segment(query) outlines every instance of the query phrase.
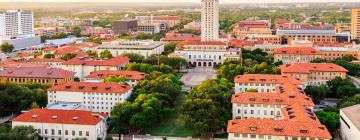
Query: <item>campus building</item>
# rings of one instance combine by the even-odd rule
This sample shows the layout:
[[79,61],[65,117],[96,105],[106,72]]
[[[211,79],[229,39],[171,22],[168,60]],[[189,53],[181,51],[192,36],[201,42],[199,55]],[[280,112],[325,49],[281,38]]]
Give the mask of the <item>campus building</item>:
[[54,85],[65,82],[70,82],[74,80],[74,77],[75,73],[71,71],[61,69],[57,68],[36,67],[19,67],[17,68],[9,68],[5,70],[0,72],[0,82],[3,83],[9,82],[20,83],[37,83]]
[[177,45],[174,53],[170,54],[170,56],[175,57],[179,57],[183,58],[187,61],[190,66],[203,67],[211,67],[213,66],[222,64],[225,60],[240,60],[241,58],[241,53],[240,49],[234,48],[229,48],[227,44],[222,42],[216,41],[183,41]]
[[75,76],[79,78],[81,80],[92,72],[94,71],[105,70],[120,70],[124,67],[125,67],[129,60],[127,57],[119,56],[113,58],[105,60],[100,59],[93,57],[78,57],[74,58],[62,63],[61,67],[62,69],[72,71],[76,73]]
[[201,9],[202,7],[201,14],[201,41],[217,41],[219,38],[219,0],[201,0]]
[[157,54],[161,54],[164,50],[164,45],[165,43],[157,41],[144,40],[138,41],[118,40],[116,40],[111,42],[100,46],[97,50],[99,53],[104,51],[107,50],[111,52],[113,56],[117,56],[121,55],[125,53],[135,53],[143,56],[146,58],[152,55]]
[[71,140],[77,138],[85,138],[91,140],[101,139],[105,139],[107,133],[107,129],[106,120],[109,116],[107,114],[78,110],[66,110],[44,109],[31,109],[12,119],[12,127],[21,126],[32,126],[40,136],[46,140]]
[[360,123],[359,119],[360,109],[360,104],[356,105],[340,109],[340,133],[339,135],[341,139],[346,140],[356,140],[360,138]]
[[273,55],[274,53],[274,62],[279,62],[280,60],[283,64],[300,63],[308,63],[317,58],[323,58],[323,53],[311,47],[281,47],[283,48],[274,49]]
[[[256,75],[248,74],[238,77],[238,83],[245,83],[249,80],[248,84],[253,84],[257,81],[259,85],[273,84],[274,89],[265,90],[256,92],[238,92],[235,88],[235,93],[232,97],[232,116],[233,120],[228,121],[227,131],[229,140],[249,140],[253,139],[296,140],[329,140],[332,138],[326,127],[320,122],[313,110],[315,105],[310,97],[309,98],[299,86],[300,81],[296,80],[293,78],[282,76],[260,74]],[[254,77],[254,81],[250,79]]]
[[113,108],[117,103],[125,102],[127,98],[131,95],[132,90],[131,86],[124,85],[116,83],[91,82],[90,82],[69,82],[61,84],[52,87],[48,89],[48,105],[60,103],[75,103],[80,104],[90,111],[96,112],[107,113],[109,114]]
[[281,65],[280,67],[282,76],[290,76],[295,78],[299,80],[305,85],[312,85],[316,86],[324,84],[328,81],[333,79],[337,77],[342,77],[340,78],[345,79],[346,77],[347,70],[344,68],[338,65],[331,63],[294,63],[292,64]]
[[142,79],[146,76],[146,73],[136,71],[122,70],[124,71],[112,70],[102,70],[98,71],[95,71],[90,73],[89,75],[84,78],[86,82],[104,82],[104,78],[105,79],[111,76],[115,76],[117,77],[121,76],[125,77],[128,81],[127,80],[127,84],[133,86],[133,87]]
[[360,8],[352,8],[351,17],[351,39],[360,39]]

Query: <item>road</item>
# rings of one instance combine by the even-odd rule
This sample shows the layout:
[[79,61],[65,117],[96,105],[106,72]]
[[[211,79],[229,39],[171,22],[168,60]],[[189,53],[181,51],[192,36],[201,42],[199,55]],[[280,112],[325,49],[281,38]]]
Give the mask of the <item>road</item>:
[[352,76],[348,76],[351,80],[354,85],[358,88],[360,88],[360,79]]

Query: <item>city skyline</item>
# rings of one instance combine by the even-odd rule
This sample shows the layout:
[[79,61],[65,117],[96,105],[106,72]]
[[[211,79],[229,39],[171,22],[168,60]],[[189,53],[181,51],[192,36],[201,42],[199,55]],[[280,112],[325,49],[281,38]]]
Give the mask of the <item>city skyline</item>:
[[[0,0],[0,2],[110,2],[129,3],[175,3],[200,3],[200,0],[138,0],[134,1],[122,0]],[[254,2],[255,1],[247,0],[220,0],[221,3],[291,3],[302,2],[307,3],[326,2],[344,2],[343,0],[290,0],[292,1],[284,0],[258,0]],[[346,2],[360,2],[360,0],[347,0]]]

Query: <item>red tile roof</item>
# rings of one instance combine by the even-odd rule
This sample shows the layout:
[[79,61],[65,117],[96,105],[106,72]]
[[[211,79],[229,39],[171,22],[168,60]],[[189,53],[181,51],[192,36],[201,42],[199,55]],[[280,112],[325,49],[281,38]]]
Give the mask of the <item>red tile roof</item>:
[[144,78],[146,74],[146,73],[135,71],[125,71],[109,70],[99,70],[101,71],[96,71],[89,73],[91,74],[87,76],[84,78],[89,78],[104,79],[111,76],[125,76],[127,79],[132,80],[140,80]]
[[173,33],[175,34],[167,34],[165,38],[164,37],[164,41],[199,41],[201,40],[200,36],[195,35],[191,35],[183,34]]
[[65,110],[45,109],[33,109],[20,115],[11,120],[13,122],[24,122],[45,123],[50,123],[65,124],[69,124],[90,125],[95,125],[102,121],[103,121],[101,117],[96,116],[97,114],[102,117],[106,119],[107,115],[102,113],[97,113],[88,111],[78,110]]
[[264,44],[265,41],[260,40],[252,41],[246,40],[235,39],[231,40],[228,44],[230,46],[234,46],[236,48],[251,47],[255,46],[257,44]]
[[132,89],[132,87],[127,85],[124,85],[116,83],[105,83],[87,82],[69,82],[65,83],[61,83],[63,84],[56,85],[48,89],[48,91],[60,91],[79,92],[87,92],[106,93],[118,93],[120,94],[125,93]]
[[11,68],[26,67],[39,67],[43,68],[48,67],[47,65],[37,64],[31,64],[19,62],[16,62],[12,60],[7,60],[5,61],[0,61],[0,67],[6,69]]
[[237,83],[250,83],[267,84],[280,84],[291,83],[295,85],[300,85],[302,84],[301,81],[298,80],[292,77],[289,77],[280,75],[262,74],[246,74],[242,75],[239,75],[235,77],[234,82]]
[[288,73],[302,73],[319,72],[346,72],[348,71],[344,68],[338,65],[331,63],[292,63],[294,64],[282,65],[280,66],[281,72]]
[[179,45],[178,43],[176,47],[181,47],[187,45],[219,45],[223,46],[227,44],[226,43],[219,41],[183,41],[179,43]]
[[26,61],[28,63],[45,62],[66,62],[64,60],[55,58],[48,59],[44,58],[32,58]]
[[126,57],[122,56],[118,56],[107,60],[103,60],[93,57],[77,57],[62,63],[62,65],[79,65],[96,66],[119,66],[129,62],[129,59]]
[[57,68],[50,68],[32,67],[22,67],[18,68],[10,68],[0,72],[0,77],[18,77],[37,78],[66,78],[71,77],[75,75],[75,72],[65,70]]
[[154,21],[155,20],[180,20],[180,17],[172,15],[167,15],[169,16],[154,16],[152,17]]
[[274,49],[274,54],[291,54],[308,55],[320,55],[324,54],[322,52],[311,47],[282,47],[284,48],[280,48]]
[[228,121],[228,125],[227,132],[230,133],[234,133],[253,134],[262,135],[285,136],[306,137],[313,138],[317,138],[330,139],[332,138],[326,127],[323,125],[318,124],[311,122],[296,121],[288,120],[277,120],[261,119],[263,120],[252,118],[247,119],[233,120]]

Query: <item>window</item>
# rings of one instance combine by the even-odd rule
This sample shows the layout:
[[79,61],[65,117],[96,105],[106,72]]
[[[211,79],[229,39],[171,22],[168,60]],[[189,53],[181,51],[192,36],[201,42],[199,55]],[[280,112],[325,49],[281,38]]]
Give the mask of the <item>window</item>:
[[65,135],[68,135],[68,130],[65,130]]
[[48,133],[46,128],[45,130],[45,134],[47,134]]
[[242,134],[243,139],[244,138],[247,138],[248,135],[246,134]]
[[75,136],[75,131],[73,129],[72,134],[72,136]]
[[82,131],[79,131],[79,136],[82,136]]
[[87,130],[86,132],[86,136],[89,136],[89,132]]
[[234,134],[234,137],[239,137],[240,134],[236,134],[238,133]]
[[61,135],[61,130],[58,130],[58,135]]
[[256,138],[256,135],[250,135],[251,138]]
[[292,140],[298,140],[298,138],[296,137],[292,137]]
[[259,138],[262,139],[264,138],[264,135],[259,135]]

